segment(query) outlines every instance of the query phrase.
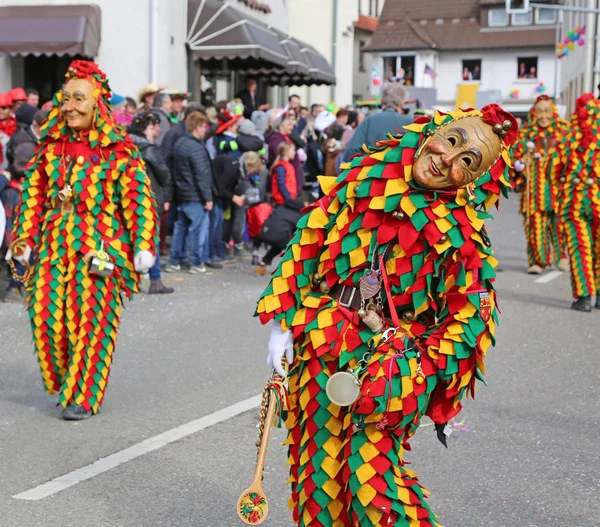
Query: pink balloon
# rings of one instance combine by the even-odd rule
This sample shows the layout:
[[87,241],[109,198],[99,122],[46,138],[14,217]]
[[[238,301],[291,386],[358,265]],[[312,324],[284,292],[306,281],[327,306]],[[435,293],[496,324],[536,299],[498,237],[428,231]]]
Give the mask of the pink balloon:
[[585,40],[582,38],[581,37],[578,41],[578,45],[581,46],[585,45]]
[[568,45],[570,41],[570,39],[565,37],[563,41],[565,45],[566,44]]

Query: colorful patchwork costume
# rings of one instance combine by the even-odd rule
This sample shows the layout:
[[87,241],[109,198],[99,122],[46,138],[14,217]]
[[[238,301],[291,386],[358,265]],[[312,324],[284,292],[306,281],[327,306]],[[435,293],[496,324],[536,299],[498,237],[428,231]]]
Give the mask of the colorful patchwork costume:
[[[468,110],[420,118],[402,135],[383,142],[363,156],[355,156],[338,178],[320,177],[325,197],[308,208],[256,310],[263,324],[273,320],[293,333],[295,358],[289,375],[289,408],[287,420],[292,493],[290,504],[295,522],[301,527],[390,526],[424,527],[440,525],[424,500],[426,493],[411,470],[404,466],[403,455],[424,414],[432,419],[442,443],[445,424],[459,412],[464,394],[474,395],[475,381],[485,373],[484,357],[493,340],[498,317],[493,286],[495,261],[484,223],[501,194],[507,196],[510,146],[517,139],[517,124],[513,117],[493,104],[480,111]],[[424,190],[415,180],[414,164],[430,140],[451,124],[472,117],[483,121],[482,127],[503,136],[497,154],[474,182],[446,191]],[[332,374],[350,369],[360,372],[360,395],[355,404],[343,408],[332,403],[325,389]],[[366,324],[369,317],[379,316],[389,331]],[[372,297],[367,284],[371,278],[380,295]],[[446,139],[450,146],[460,147],[454,134]]]
[[[28,308],[36,351],[46,391],[50,394],[59,393],[59,404],[65,407],[81,406],[90,415],[97,412],[102,404],[111,365],[124,295],[129,299],[137,291],[140,276],[134,267],[134,256],[144,252],[156,255],[156,214],[155,203],[139,152],[131,140],[116,127],[109,108],[110,90],[105,76],[93,62],[74,61],[68,69],[66,80],[83,79],[92,84],[95,107],[90,129],[77,132],[70,130],[61,112],[64,88],[54,96],[52,109],[42,130],[42,141],[28,167],[21,203],[13,229],[12,253],[16,256],[27,245],[35,254],[28,281]],[[90,273],[90,259],[102,251],[107,253],[115,267],[110,277]]]
[[576,110],[571,119],[569,129],[563,141],[563,162],[565,166],[558,198],[561,226],[566,235],[571,269],[571,279],[573,295],[576,299],[572,308],[582,311],[591,311],[591,296],[596,295],[596,307],[600,309],[600,300],[597,295],[600,290],[600,150],[597,145],[600,138],[600,101],[588,92],[576,100]]
[[[530,272],[539,272],[552,265],[552,252],[557,263],[566,270],[566,257],[564,239],[559,233],[558,219],[555,213],[557,209],[556,195],[559,183],[559,178],[563,168],[561,161],[559,145],[567,130],[567,122],[561,119],[555,105],[548,96],[539,96],[529,113],[528,121],[522,128],[518,142],[515,147],[513,156],[524,163],[524,170],[517,172],[514,182],[516,188],[522,192],[520,207],[520,212],[524,219],[524,225],[527,244],[527,253]],[[536,115],[536,108],[547,109],[549,115],[540,123]]]

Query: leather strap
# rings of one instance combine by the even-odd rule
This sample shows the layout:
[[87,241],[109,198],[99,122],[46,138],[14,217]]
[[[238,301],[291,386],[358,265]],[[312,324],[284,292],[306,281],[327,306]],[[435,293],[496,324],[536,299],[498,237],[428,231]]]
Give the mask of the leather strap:
[[357,311],[360,309],[362,300],[359,289],[341,284],[336,284],[329,293],[331,297],[337,300],[339,304],[352,310]]

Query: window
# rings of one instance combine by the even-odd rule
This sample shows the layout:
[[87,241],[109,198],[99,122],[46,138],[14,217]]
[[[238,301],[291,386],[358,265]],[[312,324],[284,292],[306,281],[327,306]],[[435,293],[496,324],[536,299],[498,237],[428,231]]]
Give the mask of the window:
[[491,27],[500,27],[507,26],[509,21],[509,16],[507,12],[503,9],[490,9],[488,15],[488,25]]
[[517,57],[517,69],[518,67],[517,75],[518,79],[537,79],[538,74],[537,76],[538,57]]
[[481,81],[481,59],[469,59],[462,61],[462,71],[461,73],[463,81]]
[[512,24],[516,26],[531,25],[533,22],[533,18],[532,11],[526,13],[512,14]]
[[378,17],[379,15],[379,0],[368,0],[369,4],[369,16],[374,17]]
[[415,59],[415,55],[405,55],[401,56],[384,57],[385,82],[399,82],[408,86],[414,85]]
[[550,9],[537,9],[536,12],[536,24],[552,24],[556,23],[556,10]]
[[367,41],[361,40],[359,42],[359,70],[360,72],[364,72],[366,71],[365,64],[365,53],[362,49],[367,45]]
[[400,56],[401,68],[401,75],[403,73],[403,80],[405,85],[410,86],[414,85],[415,58],[415,56]]

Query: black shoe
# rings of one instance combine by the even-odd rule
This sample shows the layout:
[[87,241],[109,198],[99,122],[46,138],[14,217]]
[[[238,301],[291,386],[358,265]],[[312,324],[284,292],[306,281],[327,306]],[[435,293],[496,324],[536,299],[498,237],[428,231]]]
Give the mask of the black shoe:
[[220,263],[216,262],[206,262],[205,265],[206,267],[214,269],[222,269],[223,267],[224,266]]
[[589,296],[579,297],[572,305],[571,308],[577,311],[586,312],[592,312],[591,297]]
[[87,419],[93,415],[92,410],[86,410],[80,405],[75,405],[64,408],[62,415],[63,420],[72,421],[76,421],[83,420]]

